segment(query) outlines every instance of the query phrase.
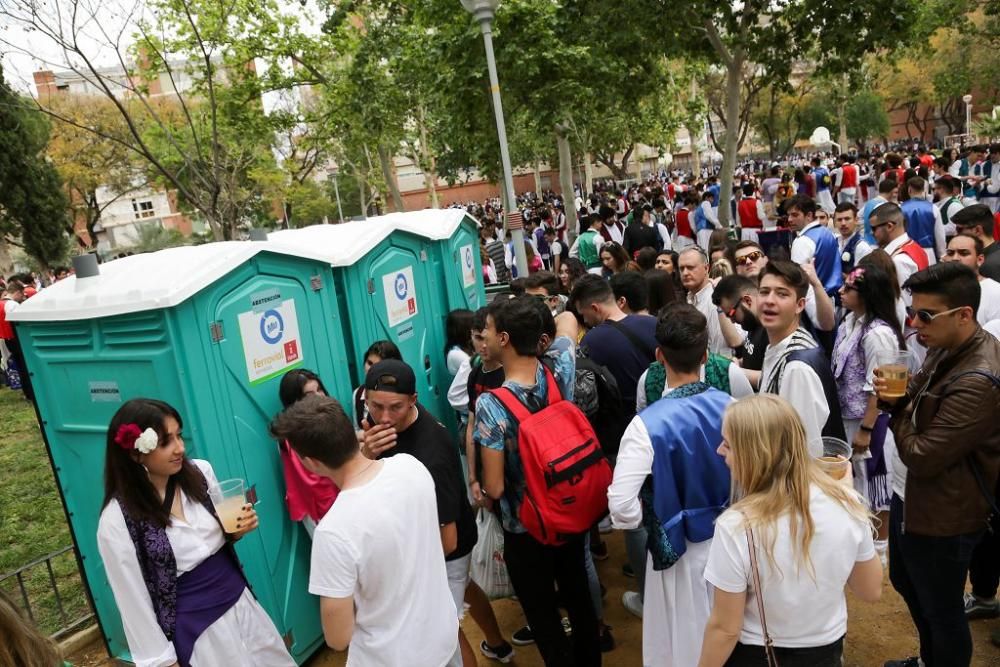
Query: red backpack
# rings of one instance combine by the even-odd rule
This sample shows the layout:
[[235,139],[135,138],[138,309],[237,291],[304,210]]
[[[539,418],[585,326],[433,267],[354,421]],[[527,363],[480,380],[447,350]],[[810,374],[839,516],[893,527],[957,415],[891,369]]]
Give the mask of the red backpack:
[[568,537],[585,532],[608,512],[607,492],[612,479],[612,472],[597,438],[585,415],[571,402],[563,399],[551,371],[543,365],[548,386],[548,403],[539,412],[531,413],[507,387],[491,391],[518,423],[518,447],[526,482],[526,487],[518,518],[529,534],[542,544],[559,545]]

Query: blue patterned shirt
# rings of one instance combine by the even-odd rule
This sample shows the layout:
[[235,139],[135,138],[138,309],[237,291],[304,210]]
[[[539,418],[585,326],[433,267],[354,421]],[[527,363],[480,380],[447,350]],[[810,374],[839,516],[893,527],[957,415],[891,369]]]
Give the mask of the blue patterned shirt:
[[[518,426],[501,402],[490,393],[484,393],[476,400],[474,438],[476,445],[504,452],[504,493],[499,502],[503,528],[509,532],[520,533],[526,532],[517,517],[525,491],[525,478],[518,450]],[[551,360],[554,378],[564,399],[573,401],[576,364],[574,344],[568,337],[560,336],[555,339],[545,354]],[[524,385],[507,380],[502,386],[510,389],[513,393],[532,413],[537,412],[546,404],[548,397],[548,388],[543,365],[539,362],[536,372],[536,384]]]

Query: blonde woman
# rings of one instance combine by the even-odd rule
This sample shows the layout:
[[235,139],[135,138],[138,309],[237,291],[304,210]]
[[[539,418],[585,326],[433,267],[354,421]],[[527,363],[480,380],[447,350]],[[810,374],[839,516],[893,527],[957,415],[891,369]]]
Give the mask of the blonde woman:
[[[825,475],[809,457],[804,427],[794,407],[775,395],[760,394],[729,405],[722,426],[723,441],[718,450],[732,473],[734,504],[718,518],[704,578],[715,588],[713,608],[704,637],[699,667],[767,666],[771,664],[765,644],[774,646],[770,659],[784,667],[839,667],[847,624],[845,584],[863,601],[876,602],[881,595],[882,569],[874,548],[869,511],[854,490]],[[752,543],[757,576],[750,560]],[[763,604],[763,623],[758,603]]]
[[54,643],[39,631],[35,625],[28,620],[17,605],[0,589],[0,665],[24,667],[52,667],[69,664],[63,662]]

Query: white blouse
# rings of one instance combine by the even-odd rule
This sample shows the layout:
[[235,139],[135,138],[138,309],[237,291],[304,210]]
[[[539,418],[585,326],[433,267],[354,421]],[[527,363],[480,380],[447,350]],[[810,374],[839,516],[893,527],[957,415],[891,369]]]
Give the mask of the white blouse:
[[[152,602],[141,571],[133,542],[128,532],[120,505],[113,499],[102,511],[98,526],[98,547],[115,600],[120,612],[132,658],[137,667],[156,667],[173,664],[176,660],[173,644],[166,638],[157,622]],[[179,575],[192,570],[223,547],[225,540],[223,532],[215,518],[200,504],[192,500],[179,490],[186,522],[174,517],[165,531],[174,553]],[[218,482],[208,461],[191,459],[205,476],[210,486]]]

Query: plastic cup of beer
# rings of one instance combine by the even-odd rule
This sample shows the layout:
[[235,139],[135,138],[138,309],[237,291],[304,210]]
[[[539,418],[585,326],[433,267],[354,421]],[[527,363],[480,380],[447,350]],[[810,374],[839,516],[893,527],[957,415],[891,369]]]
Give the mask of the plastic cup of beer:
[[217,514],[226,533],[236,533],[238,521],[243,512],[243,507],[246,503],[244,481],[240,479],[230,479],[219,482],[208,490]]
[[885,398],[899,398],[905,395],[909,377],[909,351],[884,351],[878,353],[876,360],[878,365],[876,371],[879,377],[886,381],[887,387],[880,395]]
[[822,470],[835,480],[842,480],[847,476],[851,466],[852,447],[846,442],[838,438],[830,437],[823,437],[823,455],[816,460]]

